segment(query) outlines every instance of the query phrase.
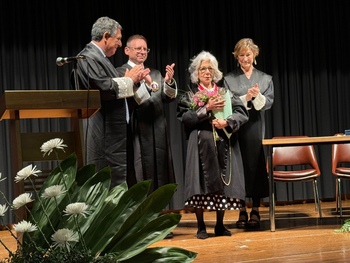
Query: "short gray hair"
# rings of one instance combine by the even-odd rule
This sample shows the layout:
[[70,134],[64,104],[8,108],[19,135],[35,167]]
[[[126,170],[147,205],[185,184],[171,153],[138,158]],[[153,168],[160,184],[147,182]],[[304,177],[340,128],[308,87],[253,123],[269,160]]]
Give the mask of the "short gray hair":
[[223,73],[219,70],[218,66],[218,62],[214,55],[207,51],[201,51],[198,55],[191,59],[191,63],[188,69],[190,76],[191,82],[197,84],[198,82],[198,71],[202,61],[210,61],[212,68],[213,66],[214,72],[213,81],[216,83],[220,81],[223,77]]
[[122,26],[116,21],[106,16],[105,17],[101,17],[97,19],[95,23],[93,24],[91,32],[91,40],[98,41],[102,40],[103,34],[107,32],[112,37],[116,35],[117,29],[118,29],[122,30]]

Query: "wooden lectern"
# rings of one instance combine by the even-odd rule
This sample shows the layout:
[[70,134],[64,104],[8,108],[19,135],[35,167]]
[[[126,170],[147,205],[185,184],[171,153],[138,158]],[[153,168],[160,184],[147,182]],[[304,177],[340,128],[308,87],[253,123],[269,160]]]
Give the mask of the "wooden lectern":
[[[47,161],[56,160],[56,156],[53,154],[43,157],[43,153],[40,150],[41,145],[48,140],[55,138],[62,138],[67,146],[64,153],[62,150],[62,157],[65,157],[74,152],[76,153],[79,167],[84,166],[84,149],[82,120],[90,117],[100,109],[100,94],[99,90],[6,90],[0,98],[0,120],[8,119],[10,122],[11,153],[12,171],[15,176],[19,170],[23,169],[23,162],[42,161]],[[20,120],[35,118],[70,118],[71,122],[71,131],[65,132],[51,132],[25,133],[21,131]],[[15,197],[24,192],[24,185],[22,181],[21,183],[14,183],[14,193]]]

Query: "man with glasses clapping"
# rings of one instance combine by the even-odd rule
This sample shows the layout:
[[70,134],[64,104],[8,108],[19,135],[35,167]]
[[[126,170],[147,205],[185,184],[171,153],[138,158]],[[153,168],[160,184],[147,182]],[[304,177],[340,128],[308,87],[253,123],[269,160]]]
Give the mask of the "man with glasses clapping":
[[[131,124],[133,137],[134,149],[135,178],[132,184],[145,180],[152,180],[151,192],[163,185],[175,182],[175,178],[167,124],[164,108],[164,103],[169,103],[175,101],[177,93],[177,86],[174,77],[174,63],[165,67],[165,74],[164,78],[159,70],[150,68],[150,72],[140,83],[140,88],[148,91],[142,98],[142,100],[136,100],[137,105],[133,108],[131,119]],[[147,45],[147,41],[145,37],[139,34],[128,37],[124,51],[128,58],[128,62],[117,69],[123,76],[126,70],[130,70],[136,66],[140,65],[144,65],[150,51]]]

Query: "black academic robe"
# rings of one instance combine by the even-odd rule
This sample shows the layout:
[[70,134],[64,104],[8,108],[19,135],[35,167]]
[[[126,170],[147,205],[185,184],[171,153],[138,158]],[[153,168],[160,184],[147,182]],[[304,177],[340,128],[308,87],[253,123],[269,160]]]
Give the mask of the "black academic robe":
[[246,190],[247,197],[251,197],[260,198],[267,197],[269,193],[268,178],[266,167],[266,161],[265,154],[262,143],[265,133],[265,111],[272,107],[274,99],[274,88],[272,78],[272,76],[258,70],[254,69],[249,80],[241,69],[237,68],[236,70],[227,74],[224,78],[225,85],[235,94],[243,99],[247,93],[248,89],[258,83],[260,92],[265,98],[265,105],[257,110],[251,102],[247,106],[249,109],[249,119],[247,123],[243,125],[239,131],[239,140],[244,166]]
[[[169,103],[175,100],[164,93],[164,89],[165,85],[164,80],[159,70],[151,69],[150,75],[152,80],[158,83],[159,87],[158,91],[155,92],[149,91],[150,98],[141,104],[135,107],[132,113],[131,124],[134,144],[135,156],[135,173],[134,183],[144,180],[152,180],[152,191],[163,185],[175,182],[175,177],[171,150],[167,122],[165,114],[165,103]],[[130,65],[126,63],[117,69],[122,76],[125,72],[126,68],[131,69]]]
[[[85,128],[87,164],[95,164],[98,170],[108,166],[111,168],[112,186],[118,185],[134,175],[132,144],[129,136],[127,120],[127,108],[126,99],[119,98],[118,89],[118,83],[112,80],[112,78],[121,77],[108,58],[104,57],[100,50],[93,44],[89,43],[79,54],[85,56],[85,59],[78,60],[77,67],[77,73],[79,77],[80,88],[89,89],[99,89],[101,96],[101,109],[91,117],[85,121]],[[133,110],[130,107],[129,113]],[[128,98],[128,100],[133,100],[133,98]]]
[[[215,142],[213,135],[213,128],[211,122],[211,112],[206,112],[205,107],[195,110],[190,109],[189,103],[191,99],[187,92],[178,98],[178,112],[177,116],[184,126],[188,141],[186,157],[185,178],[185,199],[195,195],[212,194],[220,193],[232,198],[245,199],[245,189],[243,165],[240,150],[239,143],[237,139],[237,132],[244,124],[248,119],[248,113],[241,100],[236,96],[231,93],[232,114],[226,118],[229,125],[226,129],[232,135],[228,138],[226,134],[222,130],[216,129],[220,139]],[[198,91],[196,88],[193,93]]]

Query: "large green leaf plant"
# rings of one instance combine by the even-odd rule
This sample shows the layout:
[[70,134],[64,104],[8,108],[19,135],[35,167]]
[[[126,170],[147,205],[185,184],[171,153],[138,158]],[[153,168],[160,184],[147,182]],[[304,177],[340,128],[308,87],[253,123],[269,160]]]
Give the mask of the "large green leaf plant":
[[[177,225],[181,218],[181,214],[161,213],[171,200],[176,189],[176,184],[165,185],[150,193],[150,181],[143,181],[129,188],[123,183],[111,189],[111,171],[108,167],[96,172],[95,166],[90,164],[77,169],[77,156],[73,153],[64,160],[50,173],[40,190],[36,192],[32,209],[28,209],[29,218],[25,225],[22,238],[18,238],[12,230],[8,229],[19,244],[16,251],[12,253],[0,239],[0,243],[9,251],[9,258],[0,260],[1,263],[63,263],[88,263],[131,262],[135,263],[160,262],[192,262],[196,257],[196,253],[181,248],[171,247],[149,247],[154,243],[165,238]],[[61,191],[56,195],[48,195],[46,190],[53,186],[61,186]],[[5,205],[0,205],[0,216],[3,216],[7,209]],[[52,152],[62,148],[53,146]],[[32,180],[30,176],[24,176],[26,180]],[[7,202],[12,209],[14,204]],[[62,146],[62,140],[58,145]],[[73,205],[73,209],[68,208]]]

